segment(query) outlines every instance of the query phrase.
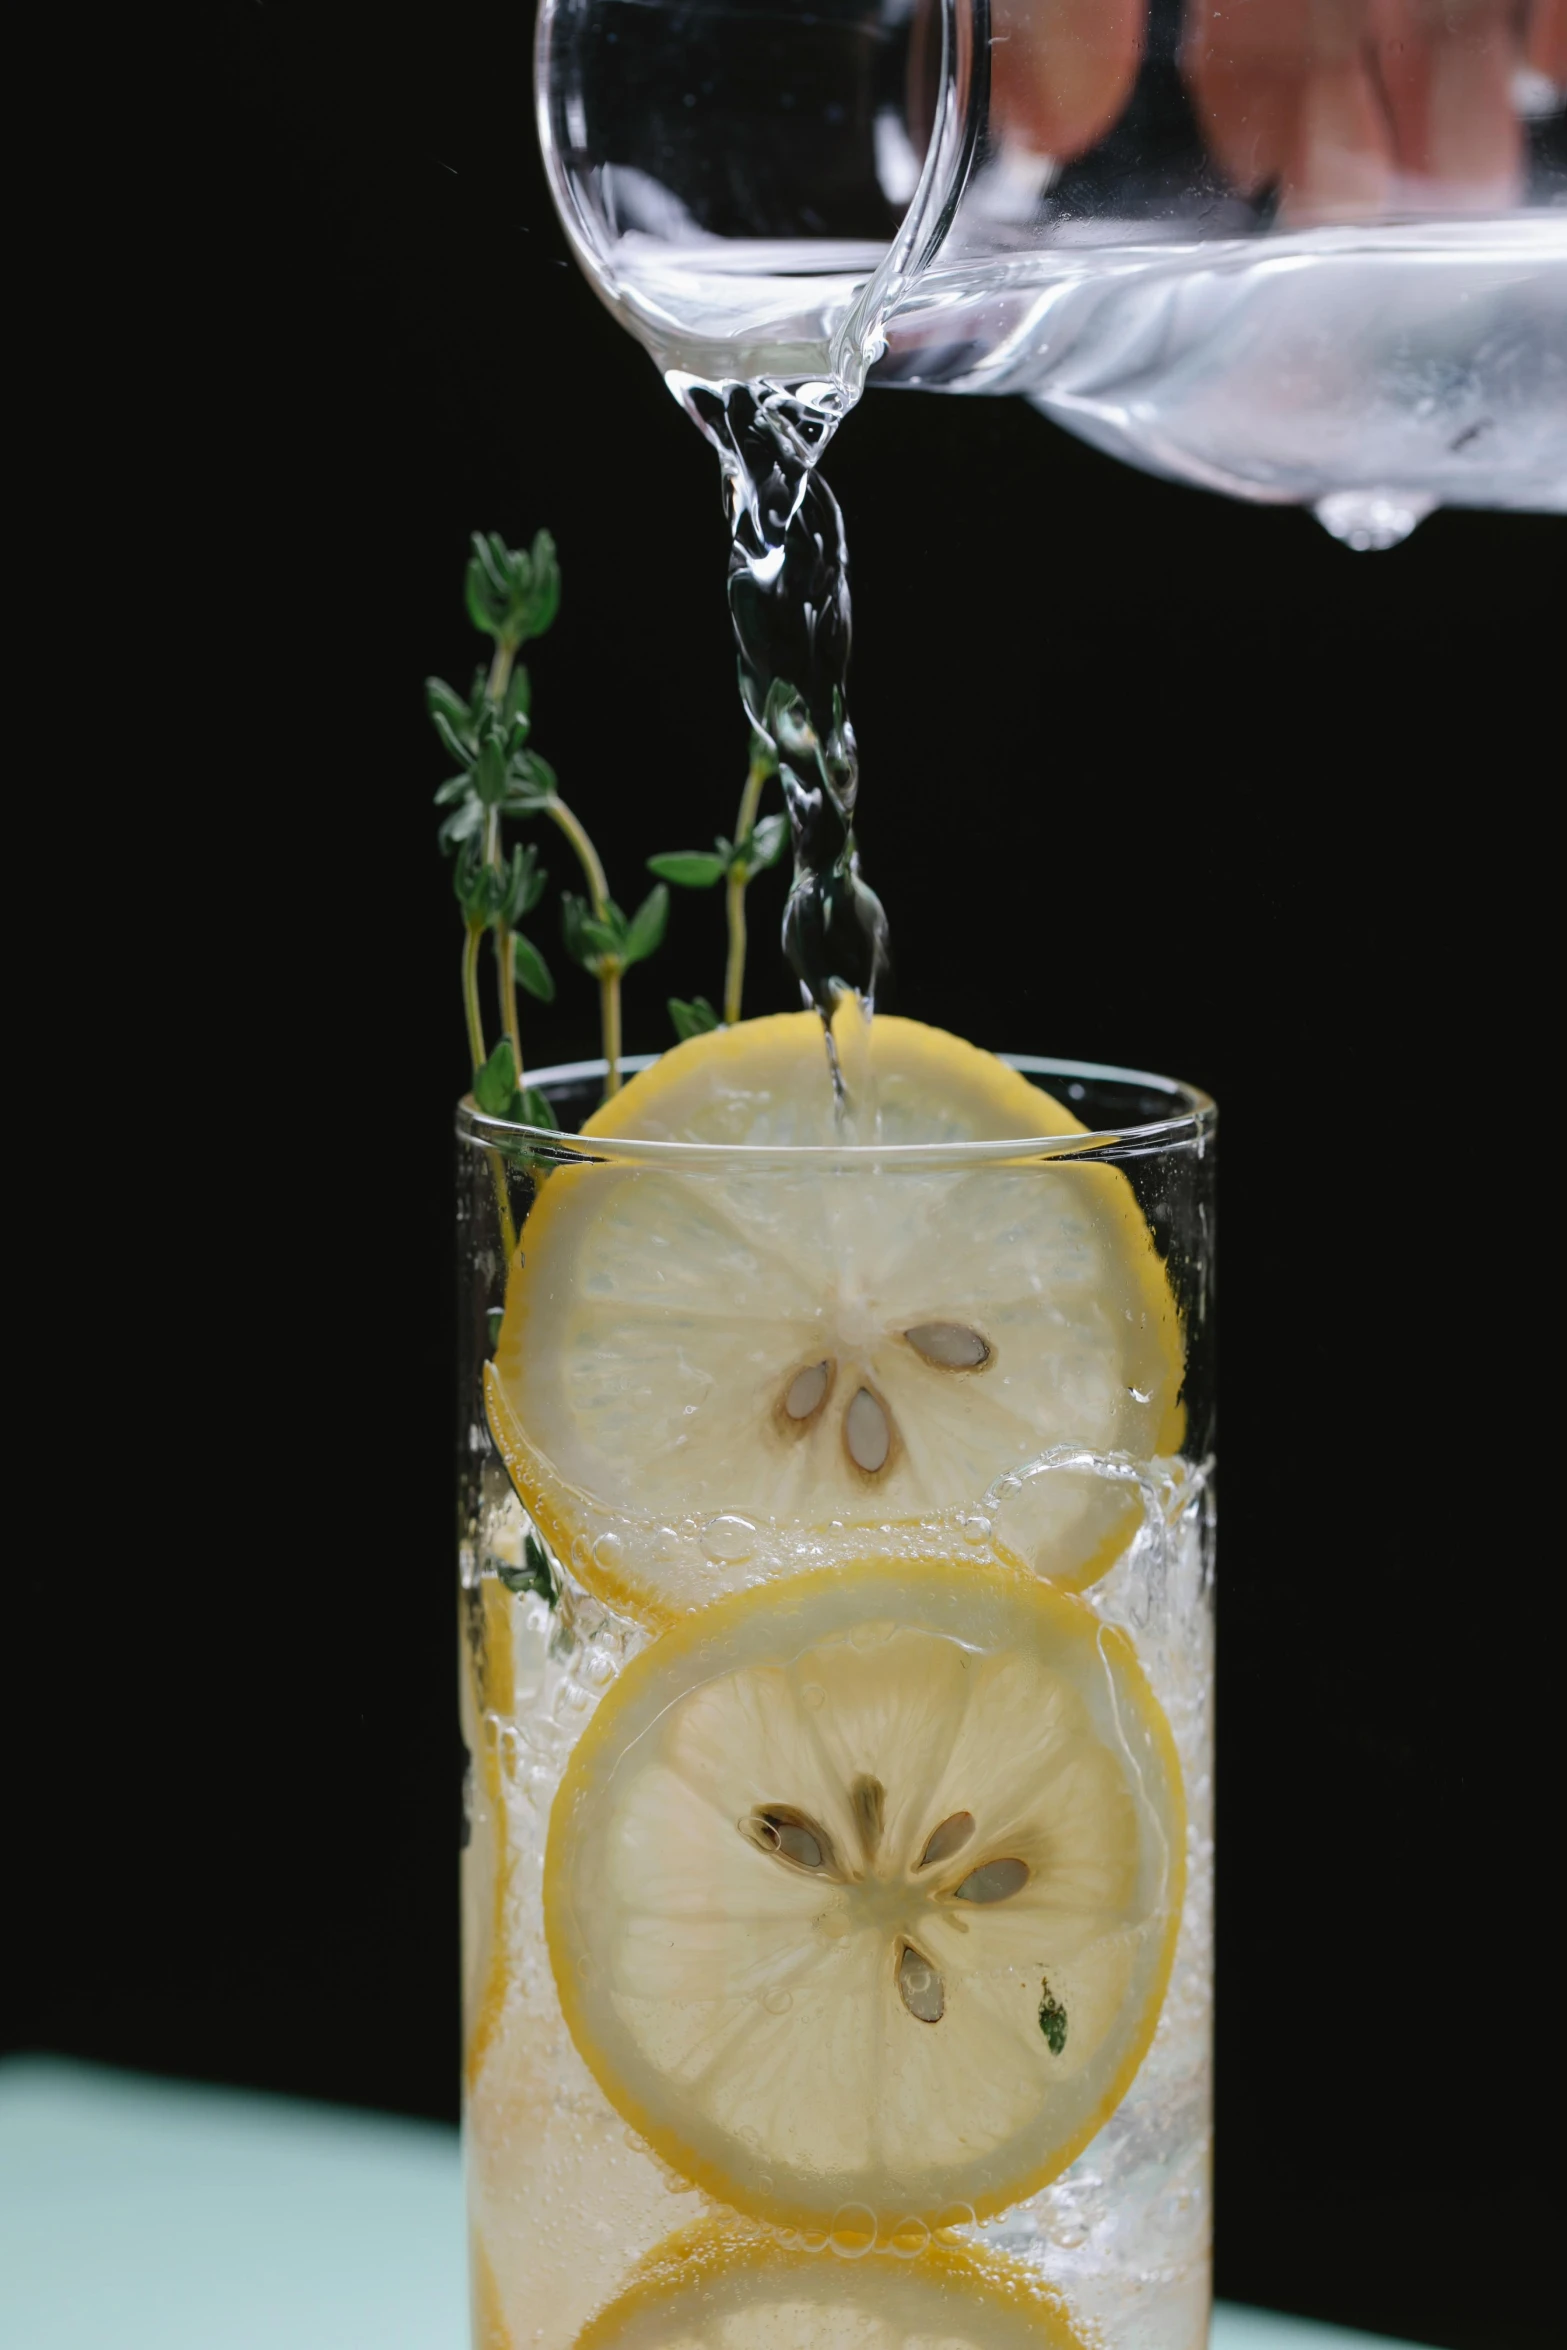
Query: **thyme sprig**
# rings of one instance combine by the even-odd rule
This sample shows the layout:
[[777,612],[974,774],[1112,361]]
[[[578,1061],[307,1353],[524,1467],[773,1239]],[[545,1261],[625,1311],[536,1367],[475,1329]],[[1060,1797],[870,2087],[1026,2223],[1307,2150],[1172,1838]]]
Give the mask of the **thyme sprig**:
[[[466,699],[439,677],[426,680],[426,702],[433,726],[457,768],[434,795],[445,813],[439,829],[440,846],[454,858],[453,886],[464,922],[462,990],[476,1101],[490,1114],[551,1126],[554,1119],[544,1095],[526,1084],[518,989],[547,1004],[556,988],[542,952],[520,925],[540,904],[548,879],[531,844],[506,850],[502,825],[546,816],[567,839],[585,880],[587,897],[562,894],[562,928],[566,950],[598,983],[607,1094],[618,1091],[622,1048],[620,982],[625,970],[655,952],[667,927],[668,891],[660,884],[629,918],[613,903],[602,861],[579,817],[562,797],[554,769],[532,746],[531,684],[517,653],[551,627],[560,606],[561,580],[554,540],[541,529],[528,548],[509,549],[498,534],[475,534],[464,580],[468,617],[494,647],[487,667],[478,668]],[[492,1050],[487,1046],[480,994],[481,948],[486,934],[493,938],[501,1035]]]
[[719,1016],[707,998],[700,996],[690,1001],[672,997],[667,1000],[667,1008],[679,1042],[695,1036],[710,1032],[721,1025]]

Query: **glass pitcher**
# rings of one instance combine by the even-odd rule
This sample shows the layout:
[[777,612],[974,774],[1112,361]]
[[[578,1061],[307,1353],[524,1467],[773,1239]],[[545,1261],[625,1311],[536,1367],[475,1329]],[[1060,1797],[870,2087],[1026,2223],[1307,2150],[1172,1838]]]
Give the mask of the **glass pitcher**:
[[1024,396],[1080,436],[1147,470],[1258,501],[1306,503],[1351,546],[1392,545],[1437,504],[1567,511],[1567,9],[1562,0],[811,0],[544,0],[538,35],[539,128],[556,201],[588,278],[684,398],[692,383],[801,386],[829,419],[870,383]]

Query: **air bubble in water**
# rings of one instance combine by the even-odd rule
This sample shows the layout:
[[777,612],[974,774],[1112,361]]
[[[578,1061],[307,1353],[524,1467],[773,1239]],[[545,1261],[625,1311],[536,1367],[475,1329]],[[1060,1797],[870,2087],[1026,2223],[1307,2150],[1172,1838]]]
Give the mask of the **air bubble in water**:
[[936,2236],[950,2236],[952,2232],[962,2228],[971,2228],[978,2224],[973,2207],[962,2201],[945,2206],[936,2216],[932,2224],[933,2232]]
[[780,2015],[785,2013],[792,2007],[792,1994],[781,1986],[772,1986],[763,1995],[762,2004],[769,2014]]
[[834,2213],[829,2241],[830,2248],[837,2258],[860,2259],[874,2249],[877,2232],[876,2214],[864,2204],[844,2204]]
[[624,1559],[626,1546],[622,1537],[614,1531],[606,1531],[598,1536],[592,1546],[592,1559],[603,1571],[614,1571]]
[[756,1545],[757,1529],[753,1522],[737,1514],[725,1512],[710,1519],[703,1530],[701,1540],[704,1555],[714,1564],[741,1564],[752,1556]]

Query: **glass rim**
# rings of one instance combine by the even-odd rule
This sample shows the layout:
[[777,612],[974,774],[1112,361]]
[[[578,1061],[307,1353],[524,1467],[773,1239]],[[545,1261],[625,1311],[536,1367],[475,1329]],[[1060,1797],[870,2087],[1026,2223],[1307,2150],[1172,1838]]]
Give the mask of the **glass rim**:
[[[708,1170],[730,1162],[753,1168],[853,1165],[947,1171],[988,1164],[1140,1156],[1194,1146],[1200,1155],[1217,1130],[1218,1106],[1205,1091],[1185,1081],[1138,1069],[1027,1054],[1001,1053],[994,1056],[1029,1078],[1121,1085],[1167,1096],[1170,1115],[1072,1134],[997,1138],[964,1142],[769,1144],[676,1142],[618,1135],[586,1136],[507,1120],[480,1110],[470,1093],[456,1104],[456,1130],[460,1140],[515,1158]],[[528,1070],[525,1082],[542,1087],[603,1078],[607,1063],[598,1058]],[[652,1066],[662,1054],[622,1055],[620,1069],[628,1076]]]

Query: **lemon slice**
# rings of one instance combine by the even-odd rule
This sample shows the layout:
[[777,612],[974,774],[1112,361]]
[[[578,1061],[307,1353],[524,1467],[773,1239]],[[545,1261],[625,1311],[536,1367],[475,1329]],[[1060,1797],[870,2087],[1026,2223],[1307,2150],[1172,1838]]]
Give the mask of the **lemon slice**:
[[473,2350],[514,2350],[496,2278],[483,2242],[476,2231],[470,2234],[469,2255],[470,2309]]
[[510,1597],[503,1584],[491,1576],[462,1592],[460,1722],[469,1765],[466,1805],[467,1833],[462,1862],[465,2066],[470,2085],[477,2076],[504,1994],[507,1966],[505,1923],[513,1866],[507,1835],[504,1779],[497,1729],[514,1711],[514,1677]]
[[[1057,1445],[1148,1458],[1178,1449],[1183,1427],[1181,1330],[1163,1267],[1124,1174],[1095,1162],[849,1166],[836,1154],[832,1091],[818,1020],[805,1014],[759,1020],[680,1044],[587,1122],[590,1136],[762,1146],[824,1145],[820,1161],[719,1160],[713,1167],[606,1163],[556,1171],[525,1226],[486,1392],[491,1428],[527,1509],[590,1589],[654,1624],[742,1585],[873,1547],[916,1555],[949,1549],[994,1480]],[[915,1022],[879,1016],[859,1040],[879,1105],[879,1143],[963,1144],[1083,1131],[1055,1100],[992,1056]],[[1074,1471],[1030,1481],[997,1525],[995,1549],[1075,1588],[1105,1568],[1128,1539],[1138,1505],[1123,1485]]]
[[1168,1977],[1184,1882],[1184,1809],[1171,1735],[1129,1644],[1080,1601],[1015,1570],[895,1562],[808,1575],[729,1598],[676,1627],[635,1658],[601,1703],[573,1756],[552,1809],[543,1894],[548,1949],[568,2028],[610,2101],[668,2164],[729,2206],[784,2225],[863,2225],[880,2237],[960,2205],[982,2217],[1021,2199],[1062,2170],[1120,2101],[1150,2042]]
[[579,2336],[576,2350],[738,2350],[905,2350],[906,2345],[940,2345],[942,2350],[1085,2350],[1061,2299],[1015,2262],[954,2244],[931,2243],[910,2260],[843,2260],[781,2246],[718,2223],[706,2223],[670,2240],[644,2261],[628,2289]]

